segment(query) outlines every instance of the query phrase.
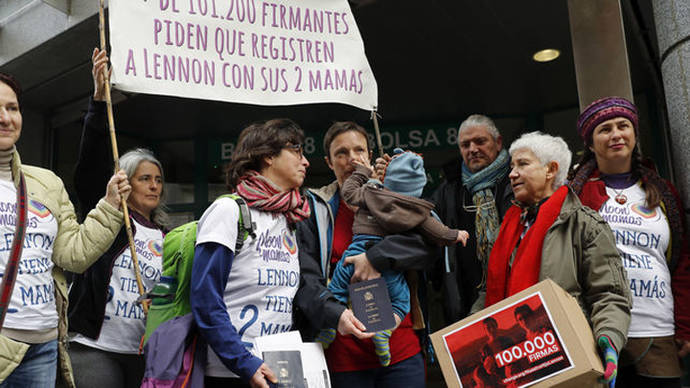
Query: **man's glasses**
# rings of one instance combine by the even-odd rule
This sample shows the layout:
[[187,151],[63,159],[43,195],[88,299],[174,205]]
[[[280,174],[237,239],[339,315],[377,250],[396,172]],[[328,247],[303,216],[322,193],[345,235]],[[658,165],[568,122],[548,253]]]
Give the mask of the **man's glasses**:
[[472,205],[466,205],[463,201],[463,210],[466,212],[477,212],[478,208],[483,210],[491,208],[494,204],[495,203],[489,202],[484,202],[479,205],[480,206]]
[[[495,202],[489,201],[480,203],[479,206],[472,204],[470,205],[466,204],[465,195],[465,190],[463,190],[461,199],[462,205],[464,211],[470,213],[475,213],[478,209],[485,210],[495,206]],[[494,198],[496,198],[497,192],[497,186],[494,190]]]
[[291,151],[297,155],[300,159],[304,156],[304,148],[302,144],[289,144],[282,147]]

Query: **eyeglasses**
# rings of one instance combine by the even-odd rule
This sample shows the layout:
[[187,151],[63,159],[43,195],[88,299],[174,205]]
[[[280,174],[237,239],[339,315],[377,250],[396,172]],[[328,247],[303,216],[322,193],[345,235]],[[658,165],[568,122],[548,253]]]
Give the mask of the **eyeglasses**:
[[[464,211],[470,213],[474,213],[478,210],[485,210],[494,206],[495,206],[495,202],[488,201],[480,203],[478,207],[476,204],[468,205],[466,203],[465,194],[466,190],[462,190],[462,196],[461,200],[462,206]],[[497,185],[494,189],[494,198],[497,199],[498,188]]]
[[300,159],[304,156],[304,148],[302,144],[289,144],[282,147],[291,151],[297,155]]
[[465,205],[464,200],[463,202],[463,210],[466,212],[473,212],[471,213],[477,212],[478,209],[484,210],[490,208],[494,206],[494,203],[490,202],[484,202],[479,205],[480,206],[472,205]]

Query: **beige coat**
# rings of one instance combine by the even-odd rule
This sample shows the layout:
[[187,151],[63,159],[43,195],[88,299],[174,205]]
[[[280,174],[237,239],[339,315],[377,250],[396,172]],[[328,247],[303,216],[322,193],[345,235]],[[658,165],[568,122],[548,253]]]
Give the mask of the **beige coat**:
[[[82,273],[103,254],[113,242],[123,223],[123,213],[102,199],[95,209],[91,210],[82,224],[78,223],[74,209],[61,179],[49,170],[32,166],[22,166],[18,153],[15,152],[12,162],[12,170],[15,186],[19,184],[19,170],[23,171],[26,181],[28,197],[44,204],[54,216],[58,224],[58,231],[54,243],[52,259],[55,265],[52,272],[55,285],[56,306],[58,311],[58,358],[59,368],[68,387],[74,387],[71,365],[67,352],[67,283],[62,269],[77,273]],[[12,340],[0,334],[0,383],[19,365],[28,347],[26,344]]]

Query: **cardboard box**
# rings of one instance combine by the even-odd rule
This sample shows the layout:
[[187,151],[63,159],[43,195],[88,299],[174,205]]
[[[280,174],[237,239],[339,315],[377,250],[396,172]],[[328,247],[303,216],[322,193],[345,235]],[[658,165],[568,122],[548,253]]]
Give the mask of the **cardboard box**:
[[431,339],[439,361],[447,386],[452,388],[481,386],[492,387],[595,387],[604,386],[597,381],[604,371],[590,327],[576,300],[551,280],[545,280],[527,289],[431,335]]

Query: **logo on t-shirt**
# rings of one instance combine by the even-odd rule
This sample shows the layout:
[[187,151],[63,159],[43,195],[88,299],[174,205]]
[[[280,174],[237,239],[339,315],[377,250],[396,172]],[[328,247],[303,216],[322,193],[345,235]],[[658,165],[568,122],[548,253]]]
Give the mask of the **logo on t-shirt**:
[[294,240],[289,234],[287,230],[283,230],[282,237],[282,241],[285,248],[287,249],[290,254],[295,254],[297,250],[297,248],[296,244]]
[[41,203],[35,200],[31,199],[30,198],[29,203],[28,210],[32,213],[36,215],[41,218],[45,218],[51,215],[51,214],[47,207],[46,207]]
[[647,219],[651,219],[657,215],[656,209],[650,209],[646,207],[642,204],[634,204],[631,206],[631,210],[637,214]]
[[157,240],[150,240],[148,244],[148,247],[151,252],[156,256],[162,256],[163,252],[162,244],[161,241]]

